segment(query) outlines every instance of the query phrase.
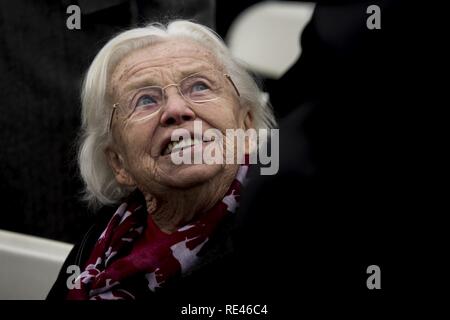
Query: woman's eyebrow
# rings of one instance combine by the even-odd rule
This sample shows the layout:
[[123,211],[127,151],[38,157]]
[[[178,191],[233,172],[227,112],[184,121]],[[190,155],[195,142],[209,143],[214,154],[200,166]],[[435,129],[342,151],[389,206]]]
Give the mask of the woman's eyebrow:
[[133,80],[126,85],[125,86],[123,90],[125,92],[129,92],[143,87],[152,86],[159,86],[161,85],[160,81],[159,81],[154,78],[150,78],[147,76],[141,78]]
[[[153,77],[148,75],[144,75],[137,79],[132,80],[123,88],[124,92],[129,92],[141,88],[151,86],[164,86],[168,84],[164,83],[160,80],[156,79]],[[193,66],[195,67],[190,67],[182,69],[177,72],[176,83],[193,74],[200,73],[211,69],[211,67],[203,66]]]
[[179,81],[191,75],[198,73],[204,72],[212,69],[212,67],[210,66],[195,66],[197,67],[192,67],[184,69],[185,70],[180,71],[180,75],[178,81]]

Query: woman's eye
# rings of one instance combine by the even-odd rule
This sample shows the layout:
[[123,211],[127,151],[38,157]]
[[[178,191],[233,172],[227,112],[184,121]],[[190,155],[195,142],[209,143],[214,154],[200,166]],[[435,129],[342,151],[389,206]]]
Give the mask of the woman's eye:
[[192,86],[192,92],[197,92],[206,90],[210,89],[209,86],[204,83],[200,82],[196,83]]
[[157,100],[153,97],[148,95],[145,95],[141,97],[137,100],[136,107],[144,106],[148,106],[152,105],[157,104]]

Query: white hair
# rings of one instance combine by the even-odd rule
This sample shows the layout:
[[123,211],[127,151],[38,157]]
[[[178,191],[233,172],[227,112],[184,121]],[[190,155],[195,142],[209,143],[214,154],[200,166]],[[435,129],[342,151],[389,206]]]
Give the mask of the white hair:
[[108,88],[111,75],[118,63],[132,51],[150,46],[154,43],[165,39],[178,38],[186,38],[196,41],[214,54],[218,62],[222,64],[225,72],[229,73],[240,93],[240,103],[249,107],[253,118],[253,123],[256,129],[268,129],[275,126],[275,120],[270,107],[254,80],[242,66],[234,59],[221,38],[212,30],[199,24],[184,20],[176,20],[165,25],[153,23],[141,28],[135,28],[121,33],[114,37],[99,51],[88,70],[83,83],[82,94],[82,123],[78,154],[78,161],[80,173],[85,185],[84,192],[84,198],[90,206],[95,208],[101,205],[110,205],[116,203],[122,198],[130,193],[131,189],[118,184],[106,158],[105,149],[111,141],[111,136],[108,125],[113,103],[108,93]]

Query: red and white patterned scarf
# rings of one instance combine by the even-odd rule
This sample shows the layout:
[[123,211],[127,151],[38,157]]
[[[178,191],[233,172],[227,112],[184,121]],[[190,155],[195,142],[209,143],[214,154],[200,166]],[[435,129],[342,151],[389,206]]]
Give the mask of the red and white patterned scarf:
[[198,253],[208,240],[221,220],[228,214],[233,213],[238,205],[240,190],[248,169],[248,165],[241,165],[239,170],[224,198],[215,205],[198,220],[182,227],[170,234],[163,233],[154,222],[151,215],[147,213],[146,206],[132,196],[125,202],[120,205],[96,243],[83,271],[75,283],[79,286],[68,291],[67,300],[85,300],[90,299],[99,300],[138,299],[164,285],[172,278],[186,273],[199,261]]

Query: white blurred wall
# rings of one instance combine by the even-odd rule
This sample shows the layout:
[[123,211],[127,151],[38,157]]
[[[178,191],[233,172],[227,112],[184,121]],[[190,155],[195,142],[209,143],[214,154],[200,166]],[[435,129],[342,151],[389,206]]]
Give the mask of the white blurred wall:
[[28,299],[34,300],[39,299],[44,299],[53,284],[64,261],[72,248],[71,244],[64,243],[7,231],[0,230],[0,299],[4,300],[17,299],[19,300]]
[[298,58],[301,53],[299,41],[301,33],[311,18],[314,8],[313,3],[301,2],[269,1],[265,1],[250,7],[244,11],[235,19],[228,32],[226,42],[234,56],[245,63],[250,70],[257,72],[268,78],[276,79],[282,76]]

